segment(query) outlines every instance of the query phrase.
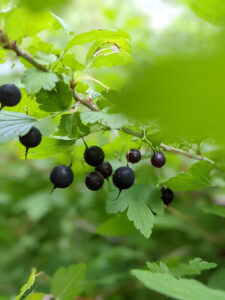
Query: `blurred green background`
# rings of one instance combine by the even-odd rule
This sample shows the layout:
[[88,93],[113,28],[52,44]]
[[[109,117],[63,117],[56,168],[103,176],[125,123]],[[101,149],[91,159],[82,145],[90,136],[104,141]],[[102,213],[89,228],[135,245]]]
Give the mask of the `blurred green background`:
[[[0,147],[0,280],[0,300],[10,299],[17,294],[33,266],[51,276],[58,267],[65,266],[82,261],[88,264],[87,277],[90,282],[85,292],[85,296],[102,294],[106,300],[139,299],[168,299],[142,287],[129,273],[132,268],[142,267],[146,261],[164,260],[171,265],[177,260],[198,257],[219,264],[219,269],[206,272],[199,279],[214,288],[224,289],[225,243],[217,244],[204,239],[194,228],[168,212],[163,217],[158,217],[151,238],[146,240],[133,226],[129,221],[125,221],[125,235],[113,237],[96,233],[97,228],[111,217],[106,213],[105,204],[109,187],[106,181],[103,190],[95,193],[86,190],[84,183],[85,174],[92,169],[82,163],[84,148],[82,141],[78,141],[71,152],[57,153],[51,158],[40,160],[20,160],[25,150],[15,141]],[[157,118],[161,127],[164,139],[183,148],[200,147],[202,152],[221,164],[221,170],[224,170],[225,152],[218,145],[224,144],[224,54],[220,52],[223,47],[223,29],[217,26],[221,21],[204,15],[205,20],[198,17],[198,6],[192,1],[190,5],[197,15],[182,1],[157,0],[153,1],[100,0],[34,1],[23,0],[21,5],[26,5],[32,10],[50,9],[62,18],[75,33],[101,28],[108,29],[120,29],[130,33],[134,64],[123,67],[92,69],[88,74],[102,81],[114,90],[120,90],[125,85],[120,98],[115,99],[117,110],[122,111],[140,120]],[[218,189],[210,189],[203,192],[177,192],[174,206],[197,221],[199,225],[212,234],[224,236],[224,222],[222,218],[202,212],[210,200],[225,206],[224,173],[220,172]],[[129,136],[115,131],[109,134],[91,134],[87,139],[87,143],[102,146],[107,158],[112,164],[114,169],[126,163],[125,154],[132,147],[136,147],[137,143]],[[144,159],[135,169],[137,183],[158,184],[158,177],[170,177],[187,170],[192,161],[173,154],[167,154],[167,164],[163,170],[155,170],[151,167],[149,159]],[[59,163],[68,164],[73,160],[74,184],[66,190],[57,190],[50,196],[51,185],[49,181],[50,169]],[[0,65],[0,84],[7,82],[20,83],[23,66],[19,63],[13,66],[8,53],[8,58],[6,63]],[[61,48],[65,43],[65,38],[62,32],[42,32],[42,36]],[[39,277],[37,289],[47,292],[47,283]],[[2,9],[8,10],[9,1],[1,1]],[[83,48],[78,46],[77,55],[82,60]],[[201,143],[202,139],[208,138],[211,133],[210,142]],[[186,76],[179,76],[186,65]],[[143,148],[143,153],[148,157],[149,149]],[[176,93],[169,94],[176,85]],[[219,18],[223,19],[223,9]]]

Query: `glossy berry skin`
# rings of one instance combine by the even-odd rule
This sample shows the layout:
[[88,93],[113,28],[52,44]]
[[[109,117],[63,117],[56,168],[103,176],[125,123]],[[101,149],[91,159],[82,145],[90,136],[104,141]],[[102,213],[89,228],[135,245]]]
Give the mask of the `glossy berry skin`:
[[137,149],[129,149],[131,150],[127,153],[126,157],[128,162],[132,163],[133,164],[139,162],[141,159],[141,154],[139,150]]
[[172,190],[168,188],[163,187],[161,190],[162,194],[161,198],[163,201],[165,205],[169,205],[173,200],[174,198],[174,194]]
[[104,156],[105,156],[103,151],[100,147],[96,146],[90,146],[92,147],[87,147],[84,153],[84,158],[87,164],[88,164],[95,167],[102,163],[104,160]]
[[100,172],[94,171],[96,172],[92,172],[88,174],[87,175],[85,181],[86,187],[91,190],[94,191],[95,191],[99,190],[102,186],[104,182],[104,178],[102,174]]
[[20,102],[21,98],[21,93],[18,87],[14,84],[5,84],[1,86],[0,87],[0,101],[2,105],[2,107],[7,106],[14,106],[18,104]]
[[42,139],[42,135],[40,131],[35,127],[32,127],[29,132],[25,135],[24,136],[20,136],[19,139],[21,143],[22,144],[27,148],[31,148],[35,147],[39,145]]
[[103,162],[95,168],[95,170],[101,173],[105,179],[109,179],[107,178],[110,177],[112,173],[112,167],[110,163],[106,162]]
[[159,168],[163,167],[165,165],[166,161],[166,159],[163,153],[157,152],[159,153],[154,153],[151,159],[151,162],[154,167]]
[[73,174],[73,170],[72,172],[71,167],[63,165],[59,165],[52,169],[50,176],[50,179],[54,186],[54,188],[65,188],[72,184],[74,175]]
[[113,182],[116,187],[120,190],[127,189],[133,185],[135,178],[135,176],[133,170],[127,166],[125,166],[117,169],[113,174]]

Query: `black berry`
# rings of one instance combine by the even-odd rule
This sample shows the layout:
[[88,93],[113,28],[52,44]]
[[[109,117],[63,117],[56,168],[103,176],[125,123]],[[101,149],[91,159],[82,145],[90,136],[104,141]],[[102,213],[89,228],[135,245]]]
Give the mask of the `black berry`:
[[174,198],[174,194],[172,190],[168,188],[163,187],[161,190],[162,194],[161,199],[163,200],[164,204],[168,205],[172,202]]
[[102,174],[100,172],[94,171],[96,172],[92,172],[88,174],[87,175],[85,181],[86,187],[91,190],[94,191],[95,191],[99,190],[102,186],[104,182],[104,178]]
[[50,175],[50,179],[54,186],[52,191],[57,188],[65,188],[72,184],[74,175],[73,174],[73,170],[72,172],[71,166],[60,165],[55,167],[54,167]]
[[133,170],[127,166],[123,167],[121,167],[116,170],[113,174],[113,182],[115,186],[119,189],[119,194],[117,198],[118,199],[120,194],[122,190],[130,188],[133,184],[135,179],[135,176]]
[[159,168],[163,167],[165,165],[166,161],[166,159],[163,153],[157,152],[159,153],[154,153],[151,159],[151,162],[154,167]]
[[137,149],[129,149],[131,150],[127,153],[126,157],[128,162],[133,163],[133,164],[139,162],[141,159],[141,154],[139,150]]
[[29,132],[25,135],[24,136],[20,136],[19,139],[22,145],[24,145],[26,148],[25,160],[27,157],[27,155],[29,148],[33,148],[37,146],[41,143],[42,138],[42,134],[41,133],[36,127],[32,127]]
[[95,170],[101,173],[105,179],[109,179],[107,178],[110,177],[112,173],[112,167],[110,163],[106,162],[103,162],[95,168]]
[[18,87],[14,84],[5,84],[1,86],[0,87],[0,95],[1,109],[5,106],[14,106],[18,104],[20,102],[21,98],[21,93]]
[[92,166],[96,167],[104,161],[104,153],[102,149],[100,147],[96,146],[92,146],[90,147],[86,147],[86,149],[84,153],[84,158],[87,163],[88,164]]

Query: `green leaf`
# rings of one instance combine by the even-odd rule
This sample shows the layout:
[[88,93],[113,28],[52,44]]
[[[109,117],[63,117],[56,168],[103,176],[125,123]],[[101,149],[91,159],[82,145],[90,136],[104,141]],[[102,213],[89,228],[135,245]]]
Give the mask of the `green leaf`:
[[65,21],[61,18],[52,12],[50,12],[51,14],[57,21],[60,25],[63,30],[67,33],[70,33],[71,31]]
[[83,45],[81,44],[91,43],[95,41],[104,40],[109,40],[117,38],[129,39],[129,35],[126,33],[119,30],[115,31],[111,30],[94,30],[87,32],[76,35],[67,45],[65,49],[65,51],[67,51],[73,47],[77,45]]
[[223,0],[184,0],[198,16],[202,18],[207,21],[220,26],[225,26],[225,4]]
[[211,300],[215,299],[218,300],[225,300],[225,292],[218,290],[214,290],[209,288],[198,281],[191,279],[175,279],[171,274],[156,273],[146,270],[132,270],[132,274],[138,278],[146,287],[174,299],[185,300],[200,300],[198,299]]
[[154,219],[155,217],[151,211],[148,205],[157,212],[161,213],[162,207],[159,191],[152,186],[140,185],[135,184],[131,189],[122,191],[119,200],[115,201],[118,191],[113,192],[109,194],[109,197],[107,201],[106,207],[108,213],[113,213],[122,212],[127,209],[127,215],[129,220],[133,222],[135,226],[146,238],[150,237],[154,223]]
[[56,83],[58,80],[57,75],[53,73],[49,72],[44,72],[39,70],[33,69],[27,69],[24,74],[22,78],[22,82],[25,86],[27,90],[30,94],[34,94],[38,92],[42,89],[50,91],[51,90],[55,87]]
[[104,223],[99,226],[96,231],[96,233],[104,236],[108,236],[110,237],[117,236],[121,236],[133,233],[135,233],[135,230],[132,224],[123,213],[122,215],[118,215],[110,218]]
[[35,13],[25,9],[14,9],[5,19],[5,25],[4,29],[7,35],[13,40],[15,40],[20,44],[23,38],[33,36],[37,34],[46,28],[50,29],[59,29],[59,24],[57,20],[52,16],[50,12],[39,12]]
[[72,69],[74,72],[78,70],[83,70],[85,67],[86,66],[80,63],[76,60],[74,55],[70,53],[68,53],[64,55],[62,60],[64,65]]
[[201,161],[196,163],[191,166],[188,173],[181,173],[165,182],[164,182],[167,187],[173,189],[171,190],[180,191],[199,190],[204,188],[208,186],[210,186],[210,173],[213,167],[213,165],[209,162],[205,161]]
[[31,274],[27,281],[22,287],[20,291],[20,293],[16,298],[16,300],[20,300],[26,291],[30,289],[33,285],[35,281],[35,277],[37,276],[37,273],[35,268],[33,268],[31,272]]
[[171,270],[174,275],[180,277],[188,275],[199,275],[204,270],[208,270],[216,267],[218,266],[214,263],[211,263],[204,261],[200,258],[196,258],[194,259],[189,261],[189,263],[179,263],[176,267]]
[[47,53],[39,51],[36,54],[36,56],[34,58],[35,61],[42,65],[43,65],[47,66],[56,61],[57,58],[56,55],[49,53]]
[[81,263],[77,265],[72,265],[66,269],[67,268],[59,268],[54,275],[51,284],[51,293],[55,298],[57,300],[72,300],[79,296],[83,290],[84,279],[86,270],[86,265],[82,263]]
[[204,208],[204,211],[207,213],[216,215],[221,217],[225,217],[225,207],[223,206],[215,205],[211,205],[211,206]]
[[166,264],[160,261],[159,262],[155,262],[155,263],[148,262],[146,263],[148,268],[149,268],[151,272],[156,273],[169,273],[170,271]]
[[87,63],[89,67],[95,67],[100,68],[104,66],[109,67],[124,65],[132,62],[131,49],[129,42],[127,40],[119,38],[115,38],[115,39],[108,40],[108,39],[98,41],[93,44],[88,53],[86,59],[86,63]]
[[69,87],[64,82],[60,81],[56,85],[55,89],[51,91],[47,91],[41,90],[36,96],[36,100],[40,107],[43,111],[52,112],[64,111],[65,110],[71,105],[72,99],[72,91],[70,91]]
[[17,137],[25,135],[31,128],[37,120],[35,118],[25,114],[13,112],[5,111],[0,111],[0,143],[6,143]]
[[89,129],[86,125],[82,124],[80,118],[80,113],[78,112],[76,112],[72,114],[65,114],[61,116],[60,123],[57,132],[54,134],[57,136],[66,136],[72,139],[75,138],[77,139],[81,137],[81,136],[85,136],[89,134],[90,130]]
[[89,124],[93,124],[99,122],[106,126],[110,127],[112,129],[119,129],[124,125],[129,124],[129,120],[124,116],[120,114],[110,114],[99,112],[85,112],[80,115],[82,121]]
[[33,293],[29,295],[24,299],[27,300],[43,300],[43,299],[45,296],[45,294],[41,293]]
[[42,137],[42,140],[40,145],[34,148],[31,148],[28,153],[28,158],[31,159],[41,159],[51,157],[63,152],[71,152],[73,147],[75,143],[75,140],[67,140],[55,138],[46,137]]

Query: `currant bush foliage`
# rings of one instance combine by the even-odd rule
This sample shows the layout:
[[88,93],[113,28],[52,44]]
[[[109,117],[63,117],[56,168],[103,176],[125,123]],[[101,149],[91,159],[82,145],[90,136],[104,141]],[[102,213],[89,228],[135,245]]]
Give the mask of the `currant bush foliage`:
[[[15,300],[42,300],[50,295],[57,300],[70,300],[101,294],[111,297],[109,290],[122,290],[125,281],[136,289],[140,288],[137,279],[152,291],[145,297],[155,299],[155,292],[176,299],[186,300],[215,299],[225,299],[223,276],[224,269],[213,270],[218,265],[193,256],[196,250],[205,257],[212,252],[220,268],[224,250],[224,237],[220,227],[224,224],[225,210],[217,198],[224,188],[225,157],[223,151],[224,140],[221,134],[223,126],[223,102],[213,102],[216,88],[218,96],[215,101],[224,97],[223,79],[224,59],[219,51],[210,46],[208,56],[202,57],[202,52],[189,53],[187,58],[182,52],[179,58],[169,51],[165,56],[152,52],[151,63],[132,65],[135,61],[132,54],[132,37],[123,29],[95,29],[79,33],[72,30],[62,18],[45,8],[61,5],[60,1],[40,1],[39,7],[32,1],[9,1],[0,11],[0,64],[10,61],[13,71],[14,65],[20,65],[21,71],[17,83],[22,93],[22,99],[18,105],[0,110],[0,144],[18,145],[18,138],[27,134],[34,125],[43,135],[40,145],[30,150],[27,157],[34,169],[38,168],[39,176],[29,172],[21,161],[17,168],[29,182],[26,188],[9,188],[18,201],[13,208],[13,213],[21,214],[25,212],[24,227],[34,227],[40,237],[40,249],[43,237],[44,246],[39,259],[32,260],[36,265],[41,265],[44,271],[33,269],[27,282],[22,287]],[[142,161],[132,167],[136,177],[134,185],[129,189],[123,190],[117,201],[118,191],[111,183],[105,182],[102,190],[96,193],[84,190],[85,174],[92,171],[83,161],[84,147],[82,137],[91,145],[97,144],[102,147],[114,170],[127,164],[126,155],[130,149],[139,148],[142,153]],[[49,188],[43,178],[50,171],[43,168],[42,159],[53,160],[66,165],[72,164],[76,188],[63,192],[59,191],[53,196],[48,196]],[[197,15],[207,21],[224,27],[224,4],[220,1],[183,0]],[[61,250],[54,255],[58,266],[64,263],[69,267],[58,268],[44,288],[44,293],[38,288],[41,278],[49,279],[45,272],[45,263],[51,267],[52,262],[45,259],[45,253],[53,253],[56,246]],[[153,153],[165,152],[167,162],[162,169],[155,171],[150,162]],[[160,191],[163,185],[175,192],[175,199],[171,207],[163,204]],[[79,228],[88,231],[91,243],[79,246]],[[32,247],[32,253],[36,251],[36,241],[26,235],[21,243],[27,247]],[[121,76],[112,89],[108,84],[115,73],[126,74],[126,84]],[[147,269],[140,268],[149,257],[164,257],[161,261],[147,263]],[[13,200],[0,191],[0,202],[7,206]],[[90,259],[86,264],[71,265],[75,252],[77,261],[86,261],[86,254]],[[208,282],[191,278],[204,274],[209,269]],[[0,222],[4,236],[9,234],[4,217]],[[23,147],[18,146],[17,157],[24,158]],[[78,228],[78,238],[74,243],[73,226]],[[7,186],[8,177],[13,176],[7,173],[1,184]],[[64,249],[71,248],[72,254],[62,254]],[[97,226],[90,225],[86,219],[94,220]],[[103,244],[103,240],[118,247],[111,247]],[[53,243],[48,243],[48,237],[53,234]],[[15,260],[21,254],[11,252]],[[146,293],[140,289],[139,300]],[[211,36],[202,40],[205,46]],[[35,183],[39,185],[37,189],[31,190]],[[19,226],[18,235],[25,230]],[[197,202],[191,201],[197,193]],[[59,223],[65,214],[65,223]],[[217,31],[218,42],[223,44]],[[135,17],[129,22],[137,24]],[[62,235],[68,235],[70,243]],[[122,242],[126,236],[128,245]],[[181,239],[177,244],[176,235]],[[211,197],[216,201],[206,201]],[[158,251],[153,250],[157,243]],[[180,106],[181,99],[185,106]]]

